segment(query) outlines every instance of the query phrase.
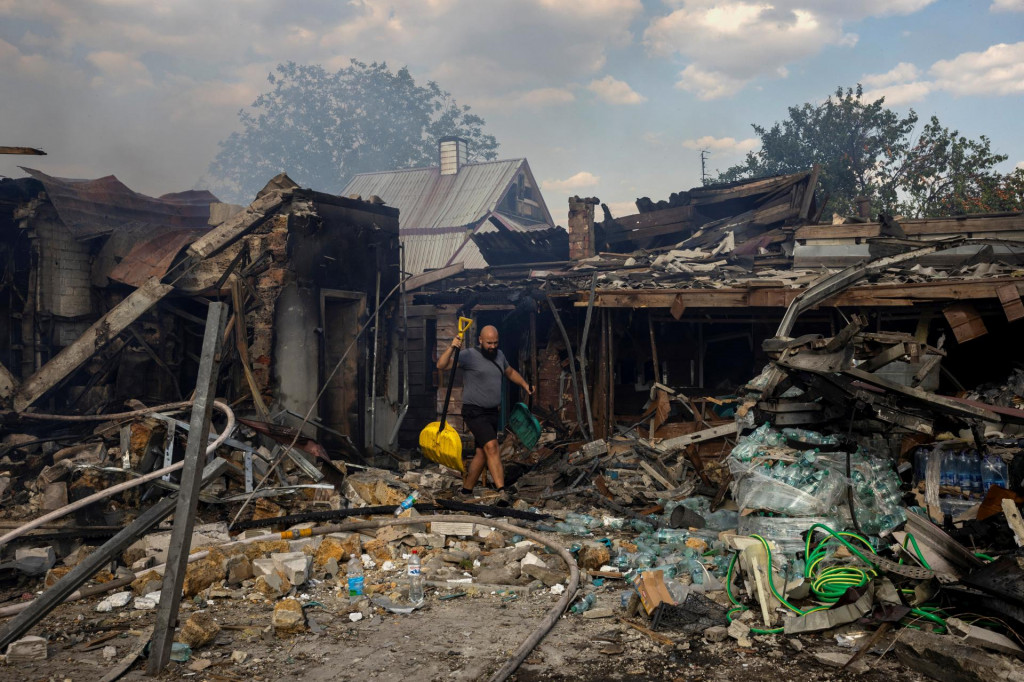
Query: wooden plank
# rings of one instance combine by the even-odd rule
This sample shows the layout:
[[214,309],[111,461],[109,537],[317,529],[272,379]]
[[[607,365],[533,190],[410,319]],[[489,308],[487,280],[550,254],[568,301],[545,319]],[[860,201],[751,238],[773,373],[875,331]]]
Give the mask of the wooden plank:
[[805,220],[807,219],[811,203],[813,199],[820,173],[820,164],[814,164],[808,181],[805,185],[798,216]]
[[996,292],[1008,321],[1012,322],[1018,319],[1024,318],[1024,303],[1022,303],[1020,293],[1016,284],[1009,284],[1004,286],[999,287]]
[[29,147],[7,146],[0,146],[0,154],[11,155],[46,155],[45,151],[38,149]]
[[644,230],[662,226],[688,223],[693,220],[695,212],[693,206],[681,206],[625,216],[620,218],[615,218],[615,222],[622,226],[622,231],[606,228],[606,238],[613,242],[632,238],[630,232],[638,230]]
[[665,440],[653,447],[661,452],[670,453],[680,450],[690,445],[714,439],[733,434],[738,432],[738,424],[734,421],[732,422],[693,433]]
[[0,362],[0,399],[7,399],[18,389],[19,383],[12,373]]
[[667,490],[673,490],[676,486],[659,472],[648,462],[641,459],[639,462],[640,467]]
[[892,346],[860,365],[859,369],[866,372],[874,372],[907,354],[907,349],[905,343],[899,343]]
[[[1005,232],[1024,231],[1024,213],[1014,215],[990,217],[982,216],[941,219],[916,219],[899,221],[907,236],[934,236],[961,235],[966,234],[977,235],[982,232]],[[822,239],[862,239],[880,236],[880,226],[877,222],[845,225],[810,225],[799,228],[793,236],[800,242]]]
[[1001,506],[1005,516],[1007,523],[1014,533],[1014,538],[1018,547],[1024,546],[1024,519],[1022,519],[1020,512],[1013,500],[1009,498],[1004,498],[1001,502]]
[[159,604],[156,616],[156,625],[147,670],[150,675],[160,674],[169,661],[177,619],[198,503],[198,494],[202,486],[202,466],[208,441],[220,359],[220,353],[227,316],[227,304],[211,303],[208,309],[207,321],[197,379],[181,478]]
[[278,211],[286,197],[290,198],[290,193],[285,193],[280,190],[273,190],[255,200],[244,210],[233,216],[221,225],[206,233],[188,247],[187,254],[194,259],[205,259],[224,249],[248,232],[263,223]]
[[445,279],[463,272],[464,268],[464,263],[460,262],[452,265],[441,268],[410,277],[406,280],[405,287],[405,292],[410,292],[428,285]]
[[[601,307],[639,308],[706,307],[785,307],[804,290],[781,287],[759,287],[734,287],[714,289],[644,289],[597,290],[594,306]],[[840,305],[907,306],[917,301],[943,301],[997,298],[999,287],[1024,283],[1024,278],[1005,277],[980,280],[964,280],[953,282],[942,280],[930,282],[858,285],[830,298],[821,305],[830,307]],[[585,307],[587,292],[577,292],[578,300],[574,301],[574,307]]]
[[173,290],[173,286],[161,283],[158,278],[152,278],[130,294],[96,322],[71,344],[63,349],[47,363],[26,380],[14,396],[14,409],[19,412],[23,411],[104,347],[144,313]]

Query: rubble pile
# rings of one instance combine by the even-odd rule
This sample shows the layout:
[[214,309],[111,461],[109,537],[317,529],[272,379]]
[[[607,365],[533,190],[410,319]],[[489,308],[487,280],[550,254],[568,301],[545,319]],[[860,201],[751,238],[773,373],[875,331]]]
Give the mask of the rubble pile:
[[[963,345],[1020,320],[1019,267],[959,235],[926,246],[889,232],[873,234],[865,262],[830,261],[814,192],[817,170],[731,186],[690,190],[662,203],[640,200],[637,215],[593,223],[594,200],[574,198],[572,219],[591,232],[569,241],[574,260],[523,273],[532,288],[463,273],[445,289],[388,303],[400,286],[428,287],[449,276],[426,272],[398,282],[396,212],[298,189],[285,178],[195,242],[177,242],[158,272],[60,353],[18,382],[0,385],[0,644],[7,668],[57,678],[62,661],[79,656],[111,680],[143,665],[211,679],[279,679],[316,666],[355,678],[423,667],[423,676],[505,679],[518,668],[546,675],[580,660],[607,677],[683,677],[713,666],[728,666],[706,679],[779,672],[880,669],[910,679],[1020,679],[1024,626],[1024,369],[991,358],[984,379],[963,376]],[[406,414],[434,415],[447,385],[430,369],[460,313],[474,308],[522,334],[504,341],[539,388],[511,411],[542,432],[520,440],[514,418],[500,441],[507,491],[463,490],[461,472],[437,466],[399,442]],[[355,244],[368,229],[393,260],[327,276],[320,259],[327,226]],[[130,398],[131,374],[115,366],[138,350],[163,376]],[[162,356],[174,351],[177,337],[135,321],[152,306],[190,338],[172,368]],[[714,382],[708,357],[736,339],[749,364],[721,352]],[[159,279],[181,275],[191,302],[162,300],[175,287]],[[310,304],[298,283],[319,282],[320,310]],[[770,306],[782,310],[776,332],[765,331]],[[183,368],[196,369],[194,387],[177,385]],[[408,324],[406,304],[434,318]],[[450,422],[462,430],[458,388]],[[576,253],[596,243],[622,252]],[[902,319],[874,309],[906,307]],[[786,267],[801,248],[804,267]],[[944,306],[919,312],[918,299]]]

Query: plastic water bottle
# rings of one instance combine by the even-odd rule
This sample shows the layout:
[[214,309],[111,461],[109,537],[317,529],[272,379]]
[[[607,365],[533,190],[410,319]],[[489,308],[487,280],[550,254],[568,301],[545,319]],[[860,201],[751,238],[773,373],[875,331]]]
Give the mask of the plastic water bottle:
[[667,529],[663,528],[658,530],[656,534],[657,540],[662,543],[679,542],[685,542],[690,536],[689,531],[684,529]]
[[996,485],[1006,488],[1007,484],[1008,469],[1006,464],[1000,457],[993,455],[986,457],[982,466],[982,482],[983,494],[987,492],[992,485]]
[[957,477],[959,486],[962,494],[969,494],[971,486],[971,466],[966,451],[962,451],[958,457]]
[[362,561],[358,555],[353,554],[347,565],[347,579],[350,602],[357,602],[364,596],[364,575]]
[[396,509],[394,513],[395,517],[400,516],[404,512],[411,508],[414,504],[416,499],[416,491],[410,493]]
[[593,604],[595,603],[596,599],[595,595],[591,593],[586,595],[584,598],[571,607],[571,612],[575,614],[581,614],[590,609]]
[[951,451],[947,451],[942,454],[941,466],[940,485],[943,486],[951,487],[956,485],[955,464],[955,456]]
[[969,456],[970,464],[970,491],[972,496],[980,498],[984,493],[982,481],[982,462],[979,453],[972,451]]
[[413,549],[408,564],[409,594],[409,601],[413,604],[418,606],[424,602],[424,586],[421,571],[420,557],[417,550]]

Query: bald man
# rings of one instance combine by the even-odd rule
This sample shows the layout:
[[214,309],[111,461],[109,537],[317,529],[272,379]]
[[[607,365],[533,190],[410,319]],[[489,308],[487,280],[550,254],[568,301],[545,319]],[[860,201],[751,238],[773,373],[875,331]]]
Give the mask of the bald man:
[[[489,325],[482,328],[479,337],[479,348],[470,348],[460,354],[459,367],[463,375],[463,397],[462,416],[475,441],[475,455],[464,476],[462,494],[470,496],[485,466],[489,471],[502,499],[506,502],[508,497],[505,491],[503,466],[500,457],[497,436],[499,432],[502,378],[506,377],[521,388],[529,395],[533,394],[533,386],[527,383],[519,373],[510,366],[502,351],[498,349],[499,337],[497,329]],[[456,337],[438,360],[437,368],[443,371],[451,369],[455,348],[461,348],[462,340]]]

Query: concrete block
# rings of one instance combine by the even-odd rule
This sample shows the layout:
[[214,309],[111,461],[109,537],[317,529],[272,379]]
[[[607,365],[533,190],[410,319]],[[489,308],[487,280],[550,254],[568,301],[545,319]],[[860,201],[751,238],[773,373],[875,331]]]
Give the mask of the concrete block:
[[278,571],[282,573],[293,586],[301,585],[307,581],[311,557],[303,552],[292,552],[281,554],[276,553],[270,556]]
[[9,644],[6,651],[6,660],[9,665],[22,664],[37,661],[46,660],[47,656],[47,643],[44,638],[36,636],[26,636]]

